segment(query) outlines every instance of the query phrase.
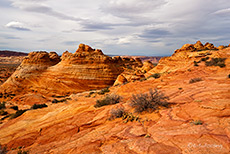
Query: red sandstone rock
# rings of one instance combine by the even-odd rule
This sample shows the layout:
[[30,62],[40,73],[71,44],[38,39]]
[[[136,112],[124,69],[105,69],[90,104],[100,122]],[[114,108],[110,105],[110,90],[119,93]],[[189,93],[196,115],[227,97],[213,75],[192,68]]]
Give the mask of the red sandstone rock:
[[[35,110],[29,110],[19,117],[4,123],[0,125],[0,143],[7,146],[11,153],[17,153],[16,149],[12,152],[11,148],[15,148],[22,146],[31,153],[55,153],[62,154],[71,153],[75,154],[82,153],[131,153],[136,154],[151,153],[155,154],[168,153],[176,154],[183,153],[192,153],[199,154],[210,153],[227,154],[230,150],[229,126],[230,120],[230,99],[229,95],[230,89],[229,85],[230,83],[228,76],[230,69],[230,47],[223,50],[217,51],[181,52],[175,53],[170,57],[161,59],[158,66],[149,71],[151,73],[161,73],[160,79],[149,79],[142,82],[136,81],[121,86],[111,87],[109,92],[123,97],[122,102],[118,104],[105,106],[97,109],[93,106],[101,96],[90,97],[86,97],[89,92],[73,95],[70,100],[65,103],[51,104],[47,108]],[[133,112],[133,108],[129,105],[133,94],[145,93],[156,87],[168,97],[171,104],[169,108],[162,108],[155,112],[150,113],[146,112],[141,114],[133,113],[135,115],[140,117],[140,122],[136,121],[126,123],[120,118],[111,121],[107,120],[111,109],[120,107],[124,107],[126,111]],[[205,66],[204,62],[199,63],[198,67],[193,64],[194,60],[198,61],[203,57],[199,57],[200,53],[205,58],[208,52],[210,58],[227,58],[225,62],[226,67],[222,68],[215,66],[209,67]],[[201,77],[202,81],[190,84],[189,79]],[[196,124],[194,120],[202,120],[202,125]]]
[[99,50],[95,50],[88,46],[80,43],[78,50],[73,54],[68,52],[64,52],[60,60],[59,56],[53,52],[49,53],[45,52],[32,52],[24,59],[22,63],[13,75],[1,86],[1,92],[6,93],[22,94],[36,91],[43,94],[56,95],[56,94],[63,95],[80,92],[92,89],[100,89],[108,86],[113,84],[117,77],[123,70],[122,66],[117,62],[115,62],[112,58],[105,55]]

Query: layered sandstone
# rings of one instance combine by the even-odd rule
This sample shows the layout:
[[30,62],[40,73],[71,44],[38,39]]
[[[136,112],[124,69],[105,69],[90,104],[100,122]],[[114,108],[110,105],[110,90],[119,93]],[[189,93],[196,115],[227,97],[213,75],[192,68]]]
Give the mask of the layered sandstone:
[[[230,131],[229,127],[230,119],[230,99],[229,95],[230,89],[230,80],[228,76],[230,71],[230,48],[218,51],[188,52],[175,53],[172,57],[165,58],[160,61],[160,66],[155,67],[151,71],[159,72],[163,75],[158,79],[150,79],[140,82],[131,82],[121,86],[110,87],[110,94],[116,94],[123,97],[122,102],[118,104],[105,106],[98,108],[94,108],[95,102],[104,96],[87,97],[89,92],[73,95],[71,95],[71,99],[65,103],[53,104],[47,102],[49,108],[27,111],[21,116],[17,118],[0,125],[0,143],[7,146],[11,153],[18,153],[14,148],[23,147],[31,153],[54,153],[62,154],[71,153],[75,154],[86,153],[136,153],[141,154],[145,153],[196,154],[227,154],[230,150]],[[108,120],[111,110],[121,107],[124,107],[127,112],[134,112],[130,105],[130,101],[133,94],[147,93],[151,89],[156,88],[169,97],[170,104],[169,108],[163,108],[151,113],[145,112],[141,114],[133,113],[135,115],[140,117],[140,122],[136,121],[126,123],[120,118],[113,120]],[[205,66],[204,62],[200,62],[198,66],[194,66],[194,60],[197,61],[208,56],[211,58],[226,58],[225,62],[226,66],[221,68],[217,66]],[[202,78],[201,81],[194,83],[188,83],[192,78]],[[124,79],[121,75],[119,78],[123,81]],[[201,124],[197,124],[196,121],[201,121]]]
[[87,45],[80,44],[78,50],[74,54],[66,52],[60,57],[54,52],[49,53],[41,51],[42,52],[32,52],[24,59],[22,63],[17,69],[15,73],[1,86],[1,90],[3,94],[23,94],[27,93],[32,92],[40,93],[46,95],[63,95],[80,92],[92,89],[100,89],[109,86],[113,84],[117,77],[123,70],[122,66],[120,66],[120,61],[115,61],[110,57],[103,54],[101,50],[93,49]]
[[165,74],[177,71],[184,71],[194,67],[194,61],[201,63],[198,65],[204,65],[206,64],[200,60],[203,58],[208,57],[210,61],[211,58],[230,57],[226,54],[228,53],[222,51],[227,51],[228,48],[224,47],[222,50],[218,50],[213,44],[207,42],[204,46],[200,41],[198,41],[194,44],[187,44],[183,45],[181,49],[177,49],[173,55],[169,57],[165,57],[160,60],[157,66],[152,69],[145,74],[146,78],[147,77],[155,73],[158,73]]

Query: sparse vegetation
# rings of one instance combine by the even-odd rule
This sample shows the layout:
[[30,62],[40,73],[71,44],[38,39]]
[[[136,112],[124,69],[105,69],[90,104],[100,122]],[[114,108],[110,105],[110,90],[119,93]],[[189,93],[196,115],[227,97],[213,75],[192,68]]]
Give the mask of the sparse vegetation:
[[202,81],[202,78],[194,78],[190,80],[189,83],[191,84],[197,82]]
[[5,109],[6,108],[5,104],[7,103],[3,101],[4,102],[0,103],[0,109]]
[[197,61],[194,61],[194,66],[199,66]]
[[122,98],[118,95],[107,95],[104,99],[98,100],[97,100],[95,105],[94,106],[95,108],[102,107],[102,106],[116,104],[120,102]]
[[58,99],[54,99],[53,98],[52,103],[55,103],[53,104],[64,102],[68,100],[68,98],[64,98],[66,99],[56,100]]
[[18,106],[12,106],[9,108],[16,110],[18,110]]
[[29,154],[29,151],[25,151],[21,149],[19,149],[17,153],[18,154]]
[[10,116],[10,119],[12,119],[16,118],[20,116],[25,112],[27,111],[27,109],[25,110],[19,110],[15,113]]
[[110,92],[109,88],[105,88],[98,92],[99,95],[104,95],[106,93]]
[[151,75],[148,77],[148,79],[152,77],[156,79],[159,78],[160,78],[161,74],[160,76],[160,73],[156,73]]
[[34,104],[31,108],[31,109],[35,109],[49,107],[45,104]]
[[7,147],[4,146],[4,147],[0,145],[0,154],[6,154],[7,152]]
[[200,120],[197,120],[190,122],[195,125],[202,125],[204,123]]
[[123,119],[125,124],[126,123],[130,121],[131,122],[135,121],[139,121],[140,123],[140,119],[139,116],[136,116],[131,113],[125,112],[122,117],[122,121]]
[[200,59],[202,60],[200,61],[205,61],[209,59],[209,57],[205,57]]
[[208,66],[218,66],[222,68],[226,66],[225,63],[226,58],[213,58],[209,61],[205,61],[205,65]]
[[114,120],[112,119],[120,118],[124,115],[125,111],[123,107],[120,107],[116,109],[112,109],[110,112],[110,116],[109,120]]
[[91,91],[87,96],[84,97],[91,97],[91,95],[92,95],[96,92]]
[[144,77],[140,79],[140,82],[145,81],[147,79]]
[[154,93],[151,88],[149,91],[149,94],[141,94],[133,95],[131,101],[131,106],[135,108],[135,112],[142,113],[140,112],[146,111],[151,112],[157,109],[162,106],[164,107],[168,107],[169,103],[167,102],[168,98],[169,97],[164,96],[164,94],[160,92],[156,89],[155,89]]
[[9,113],[3,110],[0,110],[0,116],[3,116],[8,114]]

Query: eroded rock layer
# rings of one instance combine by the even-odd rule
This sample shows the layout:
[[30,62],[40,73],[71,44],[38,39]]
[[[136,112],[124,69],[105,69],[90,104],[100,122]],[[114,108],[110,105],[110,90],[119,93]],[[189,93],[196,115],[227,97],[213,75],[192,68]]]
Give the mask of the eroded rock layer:
[[109,86],[113,84],[117,77],[123,70],[120,65],[120,61],[115,61],[110,57],[103,54],[101,50],[97,50],[93,49],[87,45],[80,44],[78,50],[73,54],[66,51],[60,58],[55,52],[48,53],[46,52],[32,52],[24,59],[22,63],[17,69],[15,73],[1,86],[1,90],[3,94],[11,93],[15,94],[20,93],[37,92],[42,94],[51,95],[57,95],[55,94],[63,95],[67,94],[80,92],[92,89],[100,89]]

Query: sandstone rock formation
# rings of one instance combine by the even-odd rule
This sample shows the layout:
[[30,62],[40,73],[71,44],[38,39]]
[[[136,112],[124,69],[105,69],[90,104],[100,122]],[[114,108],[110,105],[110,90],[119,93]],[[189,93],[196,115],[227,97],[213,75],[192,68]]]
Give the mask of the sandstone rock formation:
[[103,54],[101,50],[97,50],[93,49],[87,45],[80,44],[78,50],[74,54],[67,52],[63,53],[61,58],[54,52],[49,53],[45,52],[32,52],[26,57],[13,75],[1,86],[1,90],[3,94],[11,93],[16,94],[23,94],[31,92],[41,93],[47,95],[63,95],[80,92],[92,89],[100,89],[109,86],[113,84],[117,77],[123,70],[123,69],[119,61],[115,62],[112,58]]
[[208,42],[204,45],[199,41],[198,41],[194,44],[186,44],[182,46],[182,48],[175,50],[175,53],[183,51],[191,52],[195,51],[208,50],[217,50],[217,49],[213,44]]
[[210,59],[213,58],[224,57],[228,57],[225,52],[218,51],[217,49],[213,44],[207,43],[203,46],[205,48],[203,49],[202,50],[202,45],[200,41],[199,41],[195,44],[186,44],[180,49],[175,50],[175,52],[172,56],[163,58],[159,61],[158,65],[144,75],[147,77],[155,73],[158,73],[165,74],[177,71],[184,71],[189,69],[194,68],[194,61],[198,62],[203,66],[205,65],[204,62],[202,63],[201,59],[207,57]]
[[[177,154],[181,153],[196,154],[226,154],[230,152],[230,130],[229,126],[230,120],[230,99],[229,95],[230,89],[230,80],[228,76],[230,72],[230,47],[220,50],[208,50],[196,52],[192,51],[178,52],[169,57],[161,59],[158,66],[149,71],[152,73],[161,73],[162,76],[158,79],[148,79],[142,82],[137,81],[128,83],[124,85],[111,87],[109,94],[116,94],[122,96],[122,102],[118,104],[110,105],[99,108],[94,107],[95,102],[104,96],[86,97],[90,92],[81,93],[71,96],[71,100],[65,103],[54,104],[47,102],[48,106],[47,108],[35,110],[29,110],[19,117],[15,119],[9,120],[0,125],[0,144],[7,147],[10,154],[17,153],[17,147],[23,147],[23,150],[27,150],[31,153],[54,153],[62,154],[71,153],[75,154],[86,153],[135,153],[139,154],[148,153],[168,153]],[[169,97],[170,106],[167,108],[161,108],[153,113],[145,112],[141,114],[133,113],[133,108],[129,105],[133,94],[142,94],[156,88]],[[116,108],[124,107],[126,111],[140,117],[140,121],[130,121],[126,123],[120,118],[113,120],[108,120],[111,110]],[[194,61],[199,61],[203,58],[225,58],[226,67],[212,66],[206,66],[204,61],[200,61],[199,66],[194,66]],[[201,81],[194,83],[188,82],[194,78],[201,78]],[[66,65],[71,65],[67,62]]]
[[24,57],[22,56],[11,56],[9,57],[7,56],[13,54],[8,52],[7,53],[7,54],[2,55],[5,57],[1,57],[1,54],[0,57],[0,85],[6,81],[14,72],[21,63]]
[[147,72],[153,68],[154,68],[154,66],[152,62],[150,61],[146,61],[143,63],[143,67],[141,68],[142,72]]
[[122,74],[120,75],[119,75],[114,83],[114,86],[119,85],[121,85],[127,83],[128,81]]

